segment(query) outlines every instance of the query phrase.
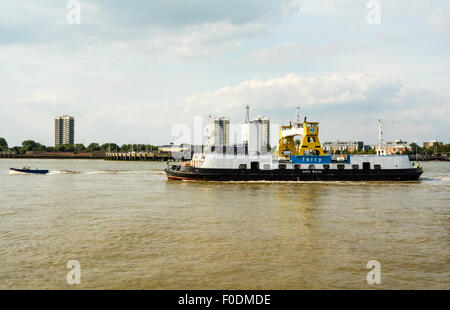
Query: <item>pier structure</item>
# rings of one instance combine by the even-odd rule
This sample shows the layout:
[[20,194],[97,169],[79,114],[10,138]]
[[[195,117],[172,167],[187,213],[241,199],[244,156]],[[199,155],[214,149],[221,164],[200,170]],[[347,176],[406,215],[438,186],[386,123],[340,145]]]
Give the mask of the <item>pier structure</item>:
[[16,157],[16,153],[12,151],[0,151],[0,158],[14,158]]
[[105,155],[104,159],[106,160],[129,161],[168,161],[168,160],[172,161],[174,160],[171,154],[160,154],[152,152],[131,152],[125,153],[115,152],[107,152],[109,153],[105,153]]

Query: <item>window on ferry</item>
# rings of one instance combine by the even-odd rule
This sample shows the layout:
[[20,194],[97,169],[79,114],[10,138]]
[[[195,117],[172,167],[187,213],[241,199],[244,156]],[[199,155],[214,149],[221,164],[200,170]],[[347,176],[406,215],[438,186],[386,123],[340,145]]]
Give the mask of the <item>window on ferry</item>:
[[294,167],[294,169],[298,169],[296,170],[300,169],[301,165],[299,164],[295,164]]
[[368,171],[370,170],[370,162],[363,162],[363,170]]
[[375,164],[374,167],[374,169],[379,170],[381,169],[381,165],[379,164]]
[[309,165],[308,169],[315,169],[315,165],[314,164],[310,164],[312,165]]
[[345,169],[345,165],[343,164],[338,164],[337,167],[338,170],[342,170]]
[[279,164],[279,169],[286,169],[286,164]]
[[357,164],[353,164],[352,167],[352,169],[356,169],[355,170],[359,169],[359,165]]
[[330,169],[330,165],[326,164],[324,164],[323,167],[323,169],[327,170]]
[[239,167],[239,169],[247,169],[247,165],[245,164],[240,164]]
[[254,170],[258,170],[259,168],[259,162],[251,162],[251,169]]

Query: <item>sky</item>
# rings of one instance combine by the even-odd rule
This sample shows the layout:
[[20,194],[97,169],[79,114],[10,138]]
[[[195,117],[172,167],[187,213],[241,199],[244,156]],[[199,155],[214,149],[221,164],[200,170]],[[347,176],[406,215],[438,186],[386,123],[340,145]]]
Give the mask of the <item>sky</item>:
[[193,127],[195,117],[226,116],[234,123],[243,123],[246,104],[250,105],[250,116],[267,115],[272,121],[272,144],[276,143],[278,130],[275,125],[295,120],[295,107],[300,106],[301,116],[320,123],[320,141],[353,140],[376,143],[378,139],[377,119],[383,119],[385,140],[403,139],[409,142],[436,140],[450,143],[450,2],[446,0],[229,0],[151,0],[78,0],[0,0],[0,136],[6,139],[10,147],[31,139],[52,146],[54,139],[54,116],[68,114],[75,117],[75,142],[87,145],[92,142],[138,143],[159,145],[181,140],[173,135],[175,126],[182,124]]

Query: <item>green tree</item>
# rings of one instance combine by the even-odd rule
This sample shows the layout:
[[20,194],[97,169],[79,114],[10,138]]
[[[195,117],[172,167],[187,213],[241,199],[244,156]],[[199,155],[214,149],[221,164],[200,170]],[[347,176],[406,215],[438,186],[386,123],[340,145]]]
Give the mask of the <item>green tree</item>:
[[93,143],[89,144],[86,150],[89,152],[98,151],[100,151],[100,147],[98,143]]
[[27,140],[22,142],[22,151],[27,152],[25,151],[30,151],[34,150],[37,146],[37,143],[35,141],[31,140]]
[[30,151],[43,151],[45,150],[45,146],[39,143],[32,140],[27,140],[22,142],[22,148],[20,149],[20,153],[24,153]]
[[115,152],[119,150],[120,148],[117,144],[113,143],[106,143],[100,146],[100,148],[101,150],[106,152],[110,151],[111,152]]
[[65,144],[63,145],[64,149],[64,152],[73,152],[74,150],[74,145],[72,144]]
[[450,151],[450,144],[445,144],[441,145],[438,145],[437,148],[437,152],[442,154],[449,153]]
[[86,147],[82,144],[75,144],[74,147],[74,151],[77,152],[82,152],[86,150]]
[[415,143],[411,143],[411,150],[412,151],[406,152],[410,154],[421,153],[422,149],[422,148]]
[[147,145],[148,152],[156,151],[158,150],[158,146],[152,145]]
[[55,147],[55,151],[58,152],[64,152],[65,150],[65,146],[63,145],[59,145]]
[[[118,150],[121,152],[126,153],[134,151],[135,152],[154,152],[158,150],[158,147],[154,145],[148,144],[124,144],[119,148],[118,146]],[[111,151],[114,151],[113,146],[111,146]]]
[[126,153],[131,151],[131,145],[127,144],[125,144],[120,147],[120,152]]
[[0,150],[8,150],[8,146],[7,142],[4,138],[0,137]]
[[10,149],[10,150],[16,153],[17,154],[19,154],[21,149],[21,147],[19,146],[15,146]]

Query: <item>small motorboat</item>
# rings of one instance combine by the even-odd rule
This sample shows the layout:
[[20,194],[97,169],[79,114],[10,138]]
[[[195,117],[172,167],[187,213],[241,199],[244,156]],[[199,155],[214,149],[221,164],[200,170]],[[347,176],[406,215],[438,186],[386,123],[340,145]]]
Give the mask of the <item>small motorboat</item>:
[[10,171],[18,172],[22,173],[39,174],[46,174],[50,171],[48,170],[30,169],[30,167],[23,167],[22,169],[14,168],[10,168]]

